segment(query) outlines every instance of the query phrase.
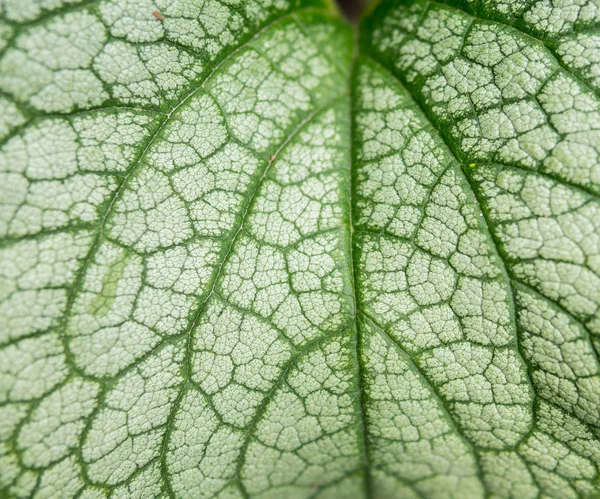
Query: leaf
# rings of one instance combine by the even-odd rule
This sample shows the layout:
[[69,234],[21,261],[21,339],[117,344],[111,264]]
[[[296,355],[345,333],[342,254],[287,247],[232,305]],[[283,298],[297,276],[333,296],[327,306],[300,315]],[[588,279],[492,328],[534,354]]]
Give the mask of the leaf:
[[600,115],[596,5],[528,1],[443,4],[416,0],[382,0],[353,36],[351,28],[333,16],[330,4],[300,0],[201,1],[83,0],[32,2],[3,3],[0,27],[0,176],[0,495],[8,497],[182,497],[561,498],[598,496],[600,453],[600,257]]

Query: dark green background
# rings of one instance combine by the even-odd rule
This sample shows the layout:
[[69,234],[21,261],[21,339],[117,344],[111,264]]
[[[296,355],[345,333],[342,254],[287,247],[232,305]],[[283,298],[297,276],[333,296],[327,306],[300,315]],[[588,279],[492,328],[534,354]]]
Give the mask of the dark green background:
[[337,2],[340,6],[349,20],[356,20],[362,10],[369,0],[337,0]]

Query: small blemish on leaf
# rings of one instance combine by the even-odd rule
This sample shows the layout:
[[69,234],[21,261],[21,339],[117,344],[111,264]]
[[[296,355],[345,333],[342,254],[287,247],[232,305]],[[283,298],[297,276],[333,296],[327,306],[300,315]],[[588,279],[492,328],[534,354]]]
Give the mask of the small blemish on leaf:
[[164,17],[159,11],[155,10],[152,13],[155,18],[161,21],[164,20]]
[[275,155],[271,155],[270,158],[270,160],[271,162],[275,160]]
[[476,163],[470,163],[469,166],[470,168],[474,168],[476,165]]

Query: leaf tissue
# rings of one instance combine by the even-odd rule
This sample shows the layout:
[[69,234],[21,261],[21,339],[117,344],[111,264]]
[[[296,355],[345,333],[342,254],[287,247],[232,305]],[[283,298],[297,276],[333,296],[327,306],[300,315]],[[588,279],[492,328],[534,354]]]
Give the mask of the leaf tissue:
[[514,499],[600,497],[600,1],[592,0],[379,0],[354,27],[326,0],[0,0],[0,496],[8,498],[117,498]]

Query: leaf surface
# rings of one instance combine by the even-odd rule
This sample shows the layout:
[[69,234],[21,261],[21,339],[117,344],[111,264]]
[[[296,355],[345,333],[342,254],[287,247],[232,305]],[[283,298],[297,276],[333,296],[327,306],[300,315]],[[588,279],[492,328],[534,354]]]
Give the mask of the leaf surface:
[[6,497],[466,497],[592,497],[597,494],[600,453],[600,309],[600,110],[595,33],[598,9],[593,3],[553,6],[542,1],[451,5],[420,1],[382,1],[356,32],[332,16],[326,3],[298,0],[147,2],[143,0],[7,2],[2,8],[0,56],[0,176],[0,489]]

